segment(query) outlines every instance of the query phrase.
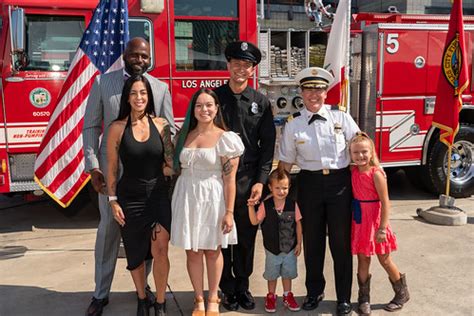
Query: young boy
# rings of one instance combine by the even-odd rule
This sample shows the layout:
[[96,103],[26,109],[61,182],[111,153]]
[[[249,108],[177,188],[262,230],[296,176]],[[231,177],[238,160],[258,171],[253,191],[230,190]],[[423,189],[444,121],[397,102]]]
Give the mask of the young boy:
[[299,311],[300,307],[294,298],[291,288],[292,279],[297,278],[297,256],[301,254],[302,235],[301,214],[296,203],[288,198],[290,183],[290,176],[288,172],[282,169],[276,169],[269,175],[268,184],[271,194],[260,205],[257,212],[255,212],[255,205],[250,202],[248,206],[250,222],[254,225],[261,224],[261,227],[266,255],[264,278],[268,281],[268,293],[265,300],[265,310],[270,313],[276,312],[276,303],[277,297],[275,294],[278,277],[282,276],[283,291],[283,303],[290,311]]

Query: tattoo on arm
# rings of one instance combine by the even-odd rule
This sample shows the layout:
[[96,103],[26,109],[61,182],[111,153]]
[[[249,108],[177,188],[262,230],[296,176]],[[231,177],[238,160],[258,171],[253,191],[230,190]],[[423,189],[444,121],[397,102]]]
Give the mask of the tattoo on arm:
[[163,137],[164,151],[164,155],[166,163],[170,166],[172,166],[173,156],[173,152],[174,150],[173,145],[171,139],[171,132],[170,125],[165,121],[163,128]]
[[224,176],[225,176],[229,175],[232,171],[232,168],[231,159],[228,159],[223,165],[223,172]]

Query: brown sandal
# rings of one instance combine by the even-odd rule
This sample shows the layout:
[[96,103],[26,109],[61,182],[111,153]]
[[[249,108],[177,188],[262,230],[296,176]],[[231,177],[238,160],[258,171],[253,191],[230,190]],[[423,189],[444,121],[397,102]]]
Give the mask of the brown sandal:
[[[209,298],[208,299],[208,307],[205,316],[218,316],[220,315],[219,310],[219,305],[221,301],[219,298],[213,298],[215,299]],[[217,304],[217,311],[210,311],[209,308],[209,304]]]
[[204,306],[204,299],[201,297],[196,297],[194,300],[194,309],[192,312],[192,316],[205,316],[206,314],[205,309],[200,309],[199,306],[202,302],[203,308]]

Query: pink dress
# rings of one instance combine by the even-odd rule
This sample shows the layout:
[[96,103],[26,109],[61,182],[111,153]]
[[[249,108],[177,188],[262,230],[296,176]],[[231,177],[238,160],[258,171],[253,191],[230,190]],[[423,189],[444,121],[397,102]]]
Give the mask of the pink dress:
[[361,222],[357,224],[353,216],[352,225],[352,242],[351,246],[353,254],[362,254],[369,256],[376,254],[387,254],[397,249],[397,245],[396,238],[389,224],[386,227],[387,241],[382,243],[377,243],[375,239],[375,234],[380,225],[381,215],[381,202],[362,202],[369,201],[380,200],[374,184],[374,175],[376,171],[385,174],[381,168],[373,167],[367,172],[360,172],[357,167],[352,170],[352,187],[354,199],[360,200],[361,212]]

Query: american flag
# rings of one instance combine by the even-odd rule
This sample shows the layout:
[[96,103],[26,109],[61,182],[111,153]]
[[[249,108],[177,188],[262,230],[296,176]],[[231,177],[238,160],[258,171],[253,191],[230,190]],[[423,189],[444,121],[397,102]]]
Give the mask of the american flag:
[[89,94],[96,76],[122,67],[122,61],[121,57],[129,37],[128,24],[128,9],[126,0],[101,0],[95,10],[92,18],[83,36],[68,73],[58,98],[58,103],[50,119],[35,162],[35,180],[45,192],[63,207],[67,207],[87,182],[90,176],[85,171],[82,135],[83,119]]

